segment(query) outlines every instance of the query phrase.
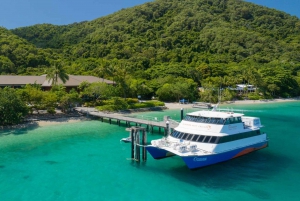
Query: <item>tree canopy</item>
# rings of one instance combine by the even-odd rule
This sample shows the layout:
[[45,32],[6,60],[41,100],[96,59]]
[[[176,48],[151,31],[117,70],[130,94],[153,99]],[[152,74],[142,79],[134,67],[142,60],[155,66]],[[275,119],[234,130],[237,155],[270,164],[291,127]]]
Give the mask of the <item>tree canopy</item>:
[[3,126],[16,124],[21,122],[23,117],[28,113],[28,108],[25,103],[26,102],[23,102],[14,89],[8,88],[1,89],[0,87],[0,126]]
[[[165,84],[162,80],[170,80],[178,78],[192,79],[199,87],[209,83],[220,85],[215,82],[221,77],[227,77],[228,82],[221,84],[225,87],[241,83],[256,85],[265,94],[279,96],[292,96],[299,95],[300,47],[300,20],[296,17],[283,12],[239,0],[158,0],[122,10],[113,14],[93,20],[61,26],[44,24],[20,28],[12,30],[0,29],[0,74],[41,74],[51,67],[52,62],[58,60],[63,62],[66,73],[86,75],[87,74],[99,76],[116,81],[123,91],[123,97],[130,92],[129,88],[133,86],[127,80],[148,80],[143,84],[148,91],[148,96],[154,93]],[[254,76],[244,76],[250,73]]]

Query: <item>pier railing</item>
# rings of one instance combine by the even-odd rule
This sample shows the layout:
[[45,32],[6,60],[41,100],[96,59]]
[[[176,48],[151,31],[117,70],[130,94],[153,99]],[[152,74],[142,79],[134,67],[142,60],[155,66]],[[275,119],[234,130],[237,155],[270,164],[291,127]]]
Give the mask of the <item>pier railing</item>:
[[[111,113],[101,112],[93,108],[77,107],[76,110],[84,114],[100,118],[103,121],[104,118],[108,119],[111,124],[111,120],[116,120],[120,125],[120,121],[125,121],[126,125],[130,126],[131,123],[135,123],[136,125],[140,125],[144,124],[148,127],[152,127],[165,128],[166,126],[166,120],[160,117],[154,117],[143,115],[139,115],[131,116],[118,113]],[[179,123],[173,120],[169,119],[168,118],[170,128],[175,128]]]

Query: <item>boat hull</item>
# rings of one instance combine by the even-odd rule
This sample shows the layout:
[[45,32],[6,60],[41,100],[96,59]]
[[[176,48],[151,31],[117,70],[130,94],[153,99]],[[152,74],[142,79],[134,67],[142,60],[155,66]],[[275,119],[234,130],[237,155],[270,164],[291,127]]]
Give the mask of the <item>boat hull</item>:
[[[257,150],[262,149],[268,146],[268,141],[263,142],[259,143],[253,145],[233,150],[230,151],[217,154],[206,155],[202,155],[184,156],[181,157],[188,167],[190,169],[195,169],[214,164],[222,162],[241,156],[252,152]],[[147,151],[152,155],[152,157],[156,159],[160,159],[168,157],[174,155],[174,154],[166,150],[158,148],[152,146],[148,146],[150,147],[147,147]]]
[[162,159],[168,157],[174,156],[175,154],[166,150],[162,149],[152,146],[147,146],[146,149],[151,155],[154,159]]

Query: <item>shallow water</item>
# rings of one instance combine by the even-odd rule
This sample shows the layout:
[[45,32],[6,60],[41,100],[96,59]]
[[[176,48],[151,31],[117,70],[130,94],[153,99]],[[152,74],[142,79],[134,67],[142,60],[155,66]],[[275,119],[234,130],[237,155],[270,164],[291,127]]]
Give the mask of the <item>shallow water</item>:
[[[191,172],[179,157],[173,157],[161,160],[153,160],[149,154],[147,162],[138,164],[130,160],[130,143],[121,143],[120,139],[129,135],[124,126],[111,125],[97,120],[56,125],[27,129],[0,131],[0,200],[5,201],[76,200],[189,200],[278,200],[299,201],[300,159],[300,147],[299,126],[300,102],[262,104],[252,105],[222,106],[222,108],[236,111],[243,110],[247,116],[260,116],[264,126],[263,131],[267,132],[270,139],[269,147],[237,159],[196,170]],[[174,119],[180,119],[180,110],[137,114],[140,115],[161,118],[167,115]],[[158,133],[153,134],[149,133],[148,140],[159,138],[163,135]],[[187,109],[184,113],[193,111],[193,109]]]

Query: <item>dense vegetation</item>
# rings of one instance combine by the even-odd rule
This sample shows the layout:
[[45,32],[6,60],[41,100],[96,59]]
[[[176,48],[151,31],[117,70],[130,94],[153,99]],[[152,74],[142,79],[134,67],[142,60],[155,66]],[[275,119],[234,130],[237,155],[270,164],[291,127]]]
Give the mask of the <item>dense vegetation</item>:
[[160,106],[164,106],[163,102],[153,100],[145,102],[141,102],[136,98],[130,98],[124,99],[119,97],[122,93],[116,88],[105,83],[91,83],[83,82],[80,86],[78,91],[72,89],[68,93],[63,85],[53,85],[50,91],[43,91],[40,85],[34,84],[29,84],[22,88],[16,89],[7,87],[2,89],[0,87],[0,127],[4,126],[17,124],[21,122],[27,114],[31,114],[35,112],[39,113],[40,110],[46,110],[48,114],[56,114],[56,108],[58,108],[63,112],[67,113],[73,110],[74,107],[78,105],[97,107],[98,110],[103,111],[114,111],[132,109],[146,108]]
[[[243,95],[255,99],[261,98],[299,96],[300,86],[300,20],[285,13],[239,0],[156,0],[156,1],[117,12],[111,15],[87,22],[75,23],[70,25],[60,26],[45,24],[15,29],[10,31],[0,28],[0,74],[42,74],[56,61],[60,61],[68,74],[90,74],[116,81],[118,88],[123,90],[122,97],[136,97],[139,93],[146,97],[158,96],[162,100],[173,101],[183,97],[192,100],[198,99],[197,86],[203,86],[208,90],[204,93],[200,94],[203,101],[214,101],[216,92],[213,88],[233,86],[238,83],[252,84],[260,89],[254,94],[249,94],[246,90]],[[235,97],[227,91],[227,98]]]
[[26,105],[17,94],[15,90],[13,89],[7,88],[1,89],[0,87],[0,126],[2,126],[16,124],[21,122],[23,117],[28,113],[28,109]]

